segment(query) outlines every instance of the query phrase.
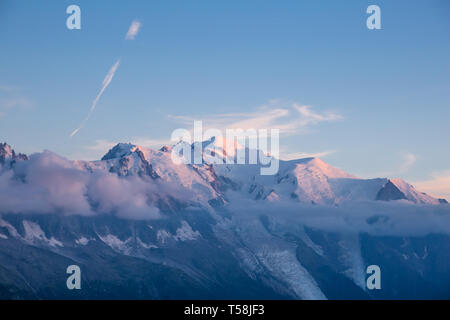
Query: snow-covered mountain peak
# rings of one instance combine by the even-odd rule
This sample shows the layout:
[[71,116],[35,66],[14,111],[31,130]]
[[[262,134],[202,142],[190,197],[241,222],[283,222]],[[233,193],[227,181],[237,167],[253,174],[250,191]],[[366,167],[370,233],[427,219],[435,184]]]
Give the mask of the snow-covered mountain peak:
[[237,150],[241,150],[245,148],[235,140],[236,141],[231,141],[227,139],[224,137],[215,137],[215,136],[210,139],[205,141],[203,141],[203,146],[210,149],[220,153],[224,158],[228,156],[235,156],[237,151]]
[[334,167],[329,164],[318,158],[303,158],[305,159],[292,160],[288,162],[294,163],[295,167],[294,172],[297,173],[304,173],[306,172],[310,174],[316,175],[322,175],[328,178],[344,178],[357,179],[357,177],[353,175],[347,173],[340,169]]
[[121,158],[125,156],[129,155],[134,151],[143,149],[143,148],[130,143],[118,143],[103,156],[101,160],[108,160]]
[[105,169],[105,168],[111,172],[115,172],[120,176],[129,176],[134,175],[151,177],[153,179],[159,178],[149,161],[149,155],[151,150],[129,143],[119,143],[111,149],[108,152],[100,161],[95,162],[95,166],[101,169]]
[[404,194],[406,199],[413,202],[420,204],[440,204],[439,200],[430,196],[425,193],[417,191],[413,186],[402,179],[400,178],[396,178],[394,179],[390,179],[390,183],[391,182]]

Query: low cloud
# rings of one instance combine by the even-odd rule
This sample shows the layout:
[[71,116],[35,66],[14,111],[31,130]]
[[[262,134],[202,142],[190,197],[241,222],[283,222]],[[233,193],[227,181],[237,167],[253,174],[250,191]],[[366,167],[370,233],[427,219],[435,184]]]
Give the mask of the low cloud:
[[306,205],[294,202],[263,202],[244,199],[238,195],[231,195],[232,200],[226,208],[233,214],[233,220],[239,224],[241,220],[251,220],[261,216],[267,216],[275,230],[280,225],[282,235],[289,231],[289,227],[298,228],[304,226],[319,230],[347,234],[366,233],[379,236],[422,236],[435,233],[444,234],[450,234],[450,205],[421,205],[413,204],[403,201],[386,202],[382,201],[354,202],[343,204],[338,207],[311,205]]
[[5,213],[38,214],[58,214],[69,215],[73,214],[87,216],[99,214],[113,214],[119,217],[135,219],[154,219],[160,217],[160,212],[154,203],[158,200],[158,190],[166,190],[165,186],[160,186],[156,183],[149,183],[139,178],[133,177],[120,177],[116,174],[103,170],[95,171],[91,174],[85,167],[85,162],[70,161],[51,152],[46,152],[31,155],[29,161],[21,161],[16,163],[13,170],[0,170],[0,212]]
[[119,217],[123,218],[140,219],[152,219],[160,217],[159,209],[149,204],[152,199],[152,195],[156,192],[155,186],[150,185],[137,177],[121,178],[113,174],[106,174],[103,172],[95,172],[90,180],[87,188],[87,192],[90,202],[94,207],[96,212],[101,214],[114,213]]

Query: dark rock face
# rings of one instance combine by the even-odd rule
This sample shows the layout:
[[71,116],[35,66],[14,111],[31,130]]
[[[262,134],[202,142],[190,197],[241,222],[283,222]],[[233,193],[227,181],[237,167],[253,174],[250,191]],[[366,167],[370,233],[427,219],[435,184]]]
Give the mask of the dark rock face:
[[159,150],[163,152],[170,152],[172,149],[172,147],[167,145],[164,146],[159,149]]
[[159,176],[155,171],[152,166],[145,158],[144,154],[139,150],[136,151],[141,162],[140,167],[141,168],[140,175],[150,176],[152,179],[156,179],[160,177]]
[[5,165],[5,163],[9,163],[11,167],[16,161],[21,160],[28,160],[28,157],[24,154],[21,153],[17,154],[15,152],[8,144],[4,143],[0,143],[0,163],[1,165]]
[[379,192],[377,193],[376,200],[387,201],[396,200],[407,199],[404,193],[402,192],[389,180]]
[[[123,220],[108,216],[87,217],[73,216],[62,217],[49,215],[29,217],[14,215],[1,217],[17,229],[18,234],[14,237],[6,228],[0,226],[0,233],[7,235],[7,239],[0,238],[0,299],[232,299],[291,299],[288,293],[278,291],[262,282],[260,278],[253,279],[242,268],[239,260],[234,256],[231,248],[221,242],[214,235],[210,221],[193,214],[186,213],[181,217],[172,216],[171,220],[139,221]],[[37,239],[30,243],[23,239],[26,233],[23,227],[24,220],[33,222],[40,226],[47,237],[56,236],[62,241],[63,246],[52,247]],[[71,264],[79,265],[82,271],[82,290],[67,290],[65,283],[67,278],[65,270]],[[188,223],[199,236],[194,240],[177,238],[177,228],[183,227],[183,223]],[[127,245],[126,251],[108,244],[108,234],[113,234]],[[166,230],[173,235],[169,238],[162,238],[158,230]],[[82,244],[75,242],[83,235],[89,239],[88,243]],[[141,246],[152,242],[155,246]]]
[[439,203],[444,204],[448,204],[448,201],[446,199],[440,198],[438,199]]

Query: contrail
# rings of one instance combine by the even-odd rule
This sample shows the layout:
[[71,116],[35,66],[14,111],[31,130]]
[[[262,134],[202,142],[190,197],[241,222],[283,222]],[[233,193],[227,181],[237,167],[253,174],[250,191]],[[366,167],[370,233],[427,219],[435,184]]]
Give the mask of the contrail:
[[131,23],[131,24],[125,38],[127,40],[134,40],[138,33],[141,26],[141,23],[138,21],[136,20]]
[[101,90],[99,92],[92,104],[90,109],[85,119],[81,122],[80,126],[71,133],[70,137],[72,137],[78,133],[79,131],[89,119],[94,110],[95,110],[96,106],[104,91],[108,86],[112,80],[115,73],[120,63],[120,59],[116,61],[116,62],[111,68],[106,76],[103,81]]

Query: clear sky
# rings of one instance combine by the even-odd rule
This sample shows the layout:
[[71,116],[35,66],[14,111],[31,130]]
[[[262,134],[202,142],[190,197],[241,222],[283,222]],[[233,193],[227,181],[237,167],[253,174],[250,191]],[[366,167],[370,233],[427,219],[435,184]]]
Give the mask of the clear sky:
[[[187,126],[192,119],[203,120],[211,124],[262,123],[282,128],[281,146],[284,158],[305,154],[317,154],[331,164],[362,177],[388,176],[401,177],[436,195],[450,196],[450,2],[443,0],[408,0],[386,1],[379,0],[305,1],[210,0],[156,1],[43,1],[1,0],[0,5],[0,141],[6,141],[18,151],[29,153],[48,149],[72,159],[97,159],[115,142],[134,142],[150,146],[168,141],[174,129]],[[69,136],[85,118],[102,86],[102,81],[119,58],[120,64],[89,119],[74,137]],[[73,3],[81,7],[81,30],[68,30],[66,8]],[[381,30],[368,30],[366,7],[376,3],[381,9]],[[139,20],[142,26],[134,40],[125,40],[130,23]]]

